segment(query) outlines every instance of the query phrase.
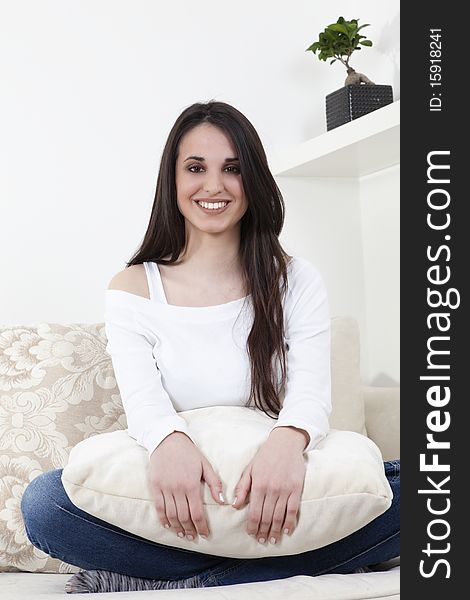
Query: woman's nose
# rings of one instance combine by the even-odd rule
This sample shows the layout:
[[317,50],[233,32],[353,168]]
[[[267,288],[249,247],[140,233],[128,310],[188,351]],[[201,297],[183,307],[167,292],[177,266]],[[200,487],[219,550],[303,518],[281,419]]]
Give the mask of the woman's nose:
[[209,196],[215,195],[223,190],[224,186],[223,185],[222,177],[216,174],[208,175],[207,176],[204,182],[204,190]]

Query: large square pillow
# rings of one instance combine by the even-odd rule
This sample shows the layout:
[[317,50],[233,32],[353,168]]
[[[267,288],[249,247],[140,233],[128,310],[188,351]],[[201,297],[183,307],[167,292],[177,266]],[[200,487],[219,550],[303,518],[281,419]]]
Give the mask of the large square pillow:
[[[206,540],[197,535],[195,541],[177,537],[174,531],[162,527],[154,505],[148,474],[148,452],[123,430],[100,434],[81,441],[72,449],[62,475],[62,482],[72,502],[86,512],[134,534],[161,544],[225,557],[244,558],[298,554],[330,544],[356,531],[387,510],[391,504],[392,492],[385,474],[380,450],[373,441],[360,433],[333,429],[315,448],[305,454],[306,472],[297,525],[291,535],[283,535],[277,544],[261,545],[245,531],[249,505],[237,510],[229,504],[220,505],[215,502],[206,483],[201,480],[201,491],[210,533]],[[187,422],[193,438],[223,482],[225,496],[229,503],[242,472],[269,434],[272,419],[257,409],[237,406],[214,406],[179,412]]]

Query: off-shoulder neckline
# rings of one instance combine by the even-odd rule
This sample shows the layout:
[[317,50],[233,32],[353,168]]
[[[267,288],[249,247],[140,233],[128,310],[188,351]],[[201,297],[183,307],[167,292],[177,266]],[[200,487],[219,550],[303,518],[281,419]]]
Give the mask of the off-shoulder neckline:
[[[125,298],[136,303],[150,308],[154,307],[158,307],[164,310],[168,309],[169,311],[182,313],[187,312],[196,313],[211,312],[222,312],[237,307],[247,300],[251,300],[252,294],[249,294],[241,298],[221,304],[206,306],[182,306],[170,304],[166,302],[160,302],[153,299],[122,290],[114,289],[105,289],[108,298],[113,296]],[[297,262],[297,266],[311,264],[305,259],[298,256],[293,256],[294,260],[289,263],[288,268],[289,272],[293,268],[293,264]]]
[[145,305],[152,306],[167,307],[171,309],[176,309],[192,311],[198,311],[212,309],[219,309],[236,305],[251,297],[251,294],[235,300],[220,304],[205,306],[185,306],[175,305],[167,303],[157,302],[155,300],[123,290],[113,289],[106,289],[105,291],[108,296],[111,292],[113,295],[117,294],[137,302]]

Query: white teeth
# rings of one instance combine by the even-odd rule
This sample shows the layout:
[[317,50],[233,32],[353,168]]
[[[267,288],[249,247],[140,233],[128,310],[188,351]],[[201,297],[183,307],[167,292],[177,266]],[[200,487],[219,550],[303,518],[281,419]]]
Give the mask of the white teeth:
[[198,204],[207,209],[217,209],[225,206],[229,203],[225,202],[211,203],[203,202],[199,201]]

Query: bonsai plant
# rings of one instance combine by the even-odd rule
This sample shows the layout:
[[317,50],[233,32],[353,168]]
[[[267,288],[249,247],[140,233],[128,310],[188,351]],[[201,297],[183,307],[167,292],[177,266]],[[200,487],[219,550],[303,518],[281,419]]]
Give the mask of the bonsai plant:
[[[319,60],[325,61],[331,58],[330,65],[339,60],[346,68],[347,74],[343,88],[330,94],[326,98],[327,120],[327,130],[331,129],[392,102],[392,88],[388,85],[377,85],[365,75],[356,71],[349,63],[353,52],[361,50],[361,46],[371,47],[374,43],[358,32],[369,24],[359,26],[358,19],[345,20],[341,15],[336,22],[327,26],[319,35],[318,40],[310,45],[306,50],[318,55]],[[369,89],[366,93],[365,86]]]
[[374,83],[362,73],[358,73],[349,65],[349,61],[353,52],[361,49],[360,45],[367,46],[373,46],[372,41],[368,40],[365,36],[358,33],[362,28],[369,26],[369,24],[365,24],[358,27],[358,18],[347,22],[341,15],[337,22],[327,26],[324,31],[319,34],[319,39],[306,49],[306,51],[311,51],[315,54],[318,50],[318,59],[325,61],[330,58],[334,58],[329,62],[332,64],[338,60],[346,67],[348,76],[345,81],[345,85],[361,83],[368,84]]

